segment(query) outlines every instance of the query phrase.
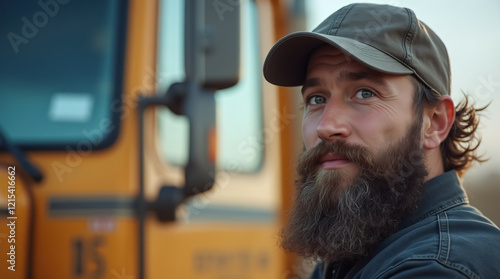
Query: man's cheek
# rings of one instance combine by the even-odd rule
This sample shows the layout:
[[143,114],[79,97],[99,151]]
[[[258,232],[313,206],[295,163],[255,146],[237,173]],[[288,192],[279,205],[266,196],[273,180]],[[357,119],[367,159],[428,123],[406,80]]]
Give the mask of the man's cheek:
[[316,126],[313,124],[309,122],[312,122],[305,119],[304,120],[302,126],[302,136],[303,142],[307,150],[315,146],[315,144],[318,140],[317,132],[316,131]]

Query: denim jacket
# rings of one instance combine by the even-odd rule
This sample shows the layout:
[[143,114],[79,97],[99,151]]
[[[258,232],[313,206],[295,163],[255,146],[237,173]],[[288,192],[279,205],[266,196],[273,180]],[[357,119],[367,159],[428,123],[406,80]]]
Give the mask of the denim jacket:
[[468,200],[455,171],[449,171],[426,182],[423,191],[423,198],[416,213],[403,220],[397,232],[382,242],[371,254],[359,261],[351,264],[346,262],[332,263],[327,264],[319,263],[312,275],[311,279],[342,278],[479,278],[489,279],[500,278],[500,231],[497,226],[485,217],[476,209],[468,204]]

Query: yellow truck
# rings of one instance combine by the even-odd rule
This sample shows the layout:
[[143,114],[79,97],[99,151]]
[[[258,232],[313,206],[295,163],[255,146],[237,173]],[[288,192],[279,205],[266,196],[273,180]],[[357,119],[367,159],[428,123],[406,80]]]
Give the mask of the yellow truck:
[[206,0],[119,0],[86,1],[68,0],[40,0],[27,2],[3,1],[0,10],[0,156],[0,278],[142,278],[239,278],[294,278],[303,267],[294,265],[294,259],[279,248],[278,232],[293,194],[294,166],[292,162],[302,146],[296,120],[300,117],[297,98],[286,89],[276,89],[263,81],[261,69],[265,55],[275,41],[304,22],[304,2],[277,0]]

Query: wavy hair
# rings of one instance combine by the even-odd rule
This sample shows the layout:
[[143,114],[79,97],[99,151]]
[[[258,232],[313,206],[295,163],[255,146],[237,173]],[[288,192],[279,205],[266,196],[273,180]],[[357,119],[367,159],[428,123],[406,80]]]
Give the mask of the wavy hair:
[[[457,104],[455,108],[455,120],[448,135],[444,141],[440,144],[441,154],[445,171],[455,170],[461,178],[471,166],[474,161],[480,162],[484,162],[488,159],[484,159],[476,153],[481,141],[481,137],[477,134],[481,113],[490,105],[488,104],[483,107],[476,108],[470,101],[468,96],[464,93],[464,99]],[[416,89],[414,102],[417,109],[417,115],[421,115],[425,106],[436,106],[441,102],[439,98],[440,94],[429,87],[419,80],[412,76]]]

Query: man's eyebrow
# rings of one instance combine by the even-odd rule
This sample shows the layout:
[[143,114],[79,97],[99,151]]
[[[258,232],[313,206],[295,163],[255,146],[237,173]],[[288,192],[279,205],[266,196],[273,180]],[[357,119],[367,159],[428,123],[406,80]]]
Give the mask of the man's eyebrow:
[[310,78],[305,80],[303,85],[301,89],[302,96],[304,93],[308,88],[320,85],[320,80],[317,78]]
[[386,80],[385,80],[379,75],[375,72],[352,72],[345,70],[343,70],[339,75],[337,79],[337,83],[339,83],[347,81],[355,81],[362,80],[364,79],[379,85],[382,86],[387,87],[389,86]]

